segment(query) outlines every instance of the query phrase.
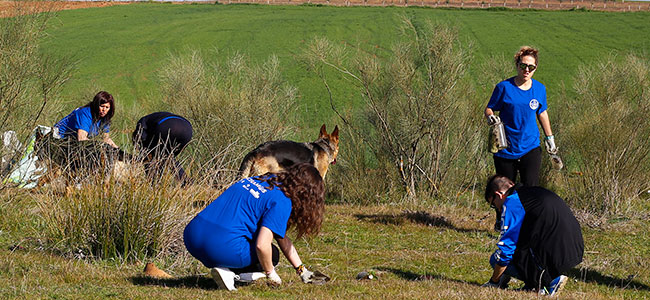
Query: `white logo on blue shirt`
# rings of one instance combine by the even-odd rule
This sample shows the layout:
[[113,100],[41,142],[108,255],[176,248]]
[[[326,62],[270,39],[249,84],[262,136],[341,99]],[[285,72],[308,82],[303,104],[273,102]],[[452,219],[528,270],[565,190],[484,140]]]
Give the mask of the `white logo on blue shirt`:
[[529,103],[529,107],[533,110],[535,110],[539,107],[539,103],[537,99],[532,99]]
[[249,191],[252,196],[259,199],[260,195],[266,193],[267,189],[265,188],[260,184],[256,181],[251,178],[246,178],[239,181],[239,183],[241,183],[243,188]]

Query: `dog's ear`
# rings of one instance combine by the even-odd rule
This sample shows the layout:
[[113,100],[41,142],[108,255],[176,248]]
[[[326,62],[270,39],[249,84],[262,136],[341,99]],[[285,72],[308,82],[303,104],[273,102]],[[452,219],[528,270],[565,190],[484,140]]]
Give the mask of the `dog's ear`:
[[327,125],[323,124],[320,130],[319,137],[320,138],[322,138],[328,136],[326,129],[326,126]]
[[339,133],[338,126],[336,125],[333,131],[330,135],[331,140],[336,143],[338,143],[339,137]]

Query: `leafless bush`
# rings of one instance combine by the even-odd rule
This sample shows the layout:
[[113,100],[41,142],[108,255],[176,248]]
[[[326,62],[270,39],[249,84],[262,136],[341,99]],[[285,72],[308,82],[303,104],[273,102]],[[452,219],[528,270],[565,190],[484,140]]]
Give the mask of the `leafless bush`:
[[413,19],[405,17],[401,28],[404,39],[393,46],[389,57],[381,58],[359,50],[350,60],[345,56],[353,54],[348,49],[334,46],[324,39],[315,40],[305,54],[311,67],[325,80],[324,66],[331,67],[353,81],[360,88],[365,100],[364,117],[361,121],[349,120],[351,126],[371,150],[380,167],[392,165],[391,173],[397,175],[408,199],[416,200],[418,196],[433,197],[441,195],[455,197],[475,181],[478,174],[472,166],[480,157],[484,148],[479,130],[480,115],[468,99],[471,95],[463,80],[467,66],[468,51],[459,42],[456,30],[447,26],[434,24],[416,24]]
[[[260,65],[251,65],[243,54],[235,54],[223,64],[207,64],[201,54],[192,50],[189,54],[172,55],[166,67],[161,71],[162,89],[165,103],[174,108],[174,112],[184,116],[192,122],[195,134],[192,146],[204,169],[220,169],[232,176],[232,171],[238,168],[241,159],[247,151],[251,150],[262,142],[277,139],[286,135],[290,130],[287,116],[291,111],[296,98],[296,90],[284,82],[279,70],[279,63],[277,57],[272,57]],[[214,159],[219,159],[222,163],[214,165]]]
[[[16,11],[15,17],[7,18],[0,18],[0,132],[11,130],[16,131],[19,137],[24,140],[29,132],[34,128],[38,120],[48,116],[50,110],[45,109],[47,105],[51,106],[59,89],[69,78],[73,63],[67,58],[57,58],[42,54],[39,50],[40,39],[44,36],[46,27],[52,16],[52,12],[44,11],[42,6],[37,12],[18,1],[13,4]],[[17,157],[8,158],[13,154],[7,153],[0,153],[3,158],[11,160]],[[21,156],[23,151],[16,151],[14,156]]]
[[567,177],[572,203],[579,208],[603,215],[627,213],[639,199],[639,195],[650,188],[650,149],[647,145],[650,138],[650,67],[648,60],[630,54],[622,60],[612,56],[595,65],[580,68],[574,86],[577,93],[577,101],[567,105],[567,110],[574,116],[565,138],[565,148],[572,153],[572,163],[577,168],[573,176]]

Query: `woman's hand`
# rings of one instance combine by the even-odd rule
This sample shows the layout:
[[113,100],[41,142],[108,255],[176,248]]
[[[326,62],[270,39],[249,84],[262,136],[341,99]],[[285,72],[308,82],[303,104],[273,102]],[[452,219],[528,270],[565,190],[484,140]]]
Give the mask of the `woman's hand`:
[[104,142],[110,145],[114,148],[118,148],[120,147],[116,145],[110,137],[108,133],[104,133],[103,138],[104,138]]
[[311,283],[313,282],[314,272],[313,272],[309,270],[303,265],[302,264],[299,268],[299,270],[297,271],[303,283]]
[[553,155],[557,154],[558,150],[557,146],[555,145],[554,136],[546,136],[545,141],[546,150],[549,154]]
[[494,114],[492,114],[487,116],[487,122],[489,126],[495,125],[496,124],[500,122],[500,118]]
[[88,140],[88,132],[84,130],[80,129],[78,129],[77,132],[77,140],[79,141],[83,141]]

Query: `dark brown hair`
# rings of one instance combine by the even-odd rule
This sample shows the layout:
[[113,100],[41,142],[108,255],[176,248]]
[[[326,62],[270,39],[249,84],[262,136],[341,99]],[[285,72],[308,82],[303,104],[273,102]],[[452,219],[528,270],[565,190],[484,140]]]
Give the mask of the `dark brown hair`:
[[261,179],[269,183],[271,188],[276,187],[280,188],[287,197],[291,199],[292,203],[292,209],[288,223],[288,227],[295,227],[297,231],[297,237],[299,238],[304,235],[313,236],[319,233],[324,215],[324,193],[325,191],[323,181],[317,169],[308,163],[297,164],[274,176],[264,175]]
[[[88,103],[83,107],[90,107],[91,112],[92,116],[94,122],[101,120],[102,125],[106,125],[110,123],[115,111],[114,99],[111,94],[105,91],[100,91],[94,96],[93,100]],[[110,107],[109,111],[104,118],[99,118],[99,110],[100,104],[110,103]]]
[[504,189],[507,189],[514,184],[510,179],[505,176],[496,174],[490,177],[487,182],[485,193],[485,198],[486,202],[490,202],[490,198],[494,195],[496,191],[500,191]]
[[538,49],[528,46],[522,46],[517,52],[514,57],[514,61],[516,65],[517,64],[521,62],[521,57],[526,56],[532,56],[535,60],[535,65],[538,65]]

